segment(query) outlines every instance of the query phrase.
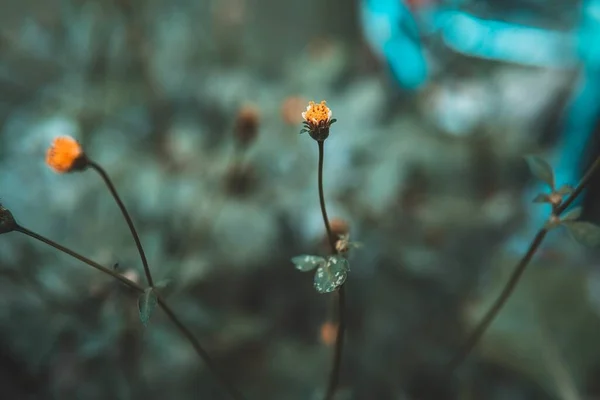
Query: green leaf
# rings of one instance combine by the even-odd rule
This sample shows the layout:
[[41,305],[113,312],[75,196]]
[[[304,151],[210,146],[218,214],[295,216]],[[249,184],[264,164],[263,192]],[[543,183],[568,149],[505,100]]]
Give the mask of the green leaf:
[[555,229],[561,225],[561,221],[560,219],[551,217],[544,225],[544,229],[545,229],[548,231]]
[[562,185],[558,190],[557,188],[556,193],[562,196],[571,195],[569,194],[573,193],[574,189],[572,186],[568,185]]
[[587,222],[578,221],[574,222],[566,222],[563,224],[567,229],[572,236],[576,240],[583,245],[592,247],[600,245],[600,227],[594,224]]
[[143,325],[146,326],[158,302],[158,300],[153,288],[146,288],[143,294],[139,296],[138,303],[139,313],[140,319]]
[[314,269],[319,266],[324,265],[326,262],[325,258],[319,256],[311,255],[299,255],[301,256],[296,256],[291,259],[292,263],[294,263],[296,268],[297,269],[304,272],[310,271]]
[[548,194],[540,193],[542,194],[538,194],[533,200],[533,203],[549,203],[550,201],[549,196]]
[[554,175],[553,171],[551,167],[545,160],[538,156],[532,155],[524,157],[528,165],[530,170],[534,176],[549,185],[554,190]]
[[563,214],[562,218],[561,216],[561,221],[563,222],[574,221],[580,218],[582,212],[582,208],[580,207],[575,207]]
[[322,294],[331,292],[343,285],[347,278],[349,267],[348,261],[340,255],[335,255],[327,258],[327,262],[323,265],[320,265],[317,270],[314,277],[314,286],[317,291]]

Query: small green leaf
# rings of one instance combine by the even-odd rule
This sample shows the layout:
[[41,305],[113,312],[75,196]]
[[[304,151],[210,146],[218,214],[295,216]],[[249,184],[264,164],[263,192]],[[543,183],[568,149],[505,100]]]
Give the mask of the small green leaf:
[[564,225],[572,236],[576,240],[583,245],[592,247],[600,245],[600,227],[588,222],[577,221],[575,222],[568,222],[564,223]]
[[571,195],[569,194],[573,193],[574,189],[572,186],[568,185],[562,185],[558,190],[557,188],[556,193],[562,196]]
[[561,216],[561,221],[564,222],[574,221],[580,218],[582,212],[582,208],[580,207],[576,207],[572,209],[563,214],[562,218]]
[[140,319],[143,325],[146,326],[153,312],[156,307],[158,300],[153,288],[146,288],[143,294],[141,294],[138,300],[138,304],[139,312]]
[[542,194],[538,194],[533,200],[533,203],[549,203],[550,201],[549,196],[548,194],[540,193]]
[[325,265],[320,265],[317,270],[314,277],[314,286],[317,291],[322,294],[332,292],[341,286],[346,281],[349,270],[349,265],[347,260],[341,256],[337,255],[327,257],[327,261]]
[[311,255],[301,255],[292,258],[291,260],[295,265],[296,269],[305,272],[310,271],[319,266],[324,265],[326,261],[323,257]]
[[549,185],[554,190],[554,175],[553,171],[551,167],[545,160],[538,156],[532,155],[524,157],[528,165],[530,170],[534,176]]

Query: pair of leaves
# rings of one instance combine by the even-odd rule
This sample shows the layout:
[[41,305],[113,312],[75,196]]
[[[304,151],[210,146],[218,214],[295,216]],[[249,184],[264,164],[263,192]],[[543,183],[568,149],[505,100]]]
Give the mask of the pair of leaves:
[[347,278],[348,273],[350,269],[348,261],[343,257],[339,255],[333,255],[325,258],[313,255],[300,255],[290,259],[297,269],[304,272],[308,272],[316,269],[314,280],[314,288],[321,294],[333,292],[344,284]]
[[550,221],[546,224],[545,228],[549,230],[562,226],[566,228],[569,234],[578,242],[583,245],[591,247],[600,246],[600,227],[592,223],[584,221],[578,221],[581,215],[582,211],[581,207],[576,207],[563,214],[559,220],[554,221]]
[[[535,155],[529,155],[524,157],[532,174],[538,179],[544,182],[551,188],[552,192],[562,196],[570,195],[575,189],[569,185],[565,185],[555,190],[555,177],[553,169],[547,161],[540,157]],[[534,202],[549,202],[548,194],[539,194],[534,200]]]

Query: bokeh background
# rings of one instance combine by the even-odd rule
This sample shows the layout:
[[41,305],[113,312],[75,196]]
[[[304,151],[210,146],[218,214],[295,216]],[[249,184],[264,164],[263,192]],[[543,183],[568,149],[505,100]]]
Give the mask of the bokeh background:
[[[156,280],[171,279],[170,302],[230,379],[250,399],[319,399],[328,380],[335,323],[333,296],[316,294],[310,274],[295,270],[289,258],[299,254],[328,254],[316,186],[317,143],[301,134],[301,114],[309,100],[326,100],[337,120],[326,143],[325,197],[335,227],[363,245],[350,254],[351,273],[346,284],[348,326],[338,399],[584,400],[600,398],[600,278],[596,253],[577,244],[563,230],[554,231],[520,283],[519,288],[466,363],[450,378],[443,369],[497,294],[521,254],[506,243],[527,244],[531,226],[545,206],[529,206],[534,183],[522,156],[532,152],[544,155],[560,153],[564,114],[589,62],[563,49],[557,57],[567,65],[534,66],[471,55],[453,49],[439,30],[422,39],[431,76],[418,89],[403,87],[390,67],[390,56],[365,39],[366,31],[390,26],[365,26],[362,12],[394,1],[309,0],[297,1],[263,0],[3,0],[0,17],[0,199],[21,224],[144,283],[144,278],[133,240],[108,190],[93,172],[57,175],[44,164],[45,150],[56,135],[73,135],[111,175],[139,230]],[[116,282],[69,257],[14,232],[0,237],[0,399],[226,399],[225,393],[177,330],[159,310],[145,329],[139,321],[136,296]],[[425,21],[436,8],[451,7],[484,18],[516,22],[573,36],[581,24],[582,4],[576,1],[481,1],[453,2],[409,1]],[[594,154],[593,125],[580,152],[570,153],[574,170],[585,166]],[[244,146],[239,143],[240,124],[256,124],[259,135]],[[584,218],[594,222],[598,209],[592,189],[584,202]]]

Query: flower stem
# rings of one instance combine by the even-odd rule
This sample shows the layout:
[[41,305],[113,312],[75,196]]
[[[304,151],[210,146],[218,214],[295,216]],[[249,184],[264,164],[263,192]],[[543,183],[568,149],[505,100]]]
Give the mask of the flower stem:
[[37,240],[57,249],[102,272],[113,277],[133,289],[141,293],[144,293],[144,288],[140,285],[128,279],[121,274],[113,270],[103,266],[49,239],[32,231],[21,226],[17,226],[15,230]]
[[[222,385],[233,400],[243,400],[244,398],[228,381],[218,370],[214,362],[195,336],[179,318],[170,307],[162,295],[156,291],[159,305],[171,321],[192,346],[202,361],[206,364],[208,368],[215,377]],[[32,231],[21,226],[17,226],[14,231],[19,232],[44,243],[75,258],[80,261],[120,281],[132,289],[140,293],[144,293],[144,287],[128,279],[112,269],[103,266],[77,253],[76,252]]]
[[[537,232],[526,253],[518,263],[511,274],[508,282],[492,306],[487,312],[469,336],[464,344],[448,364],[448,368],[451,373],[464,362],[489,327],[513,292],[517,285],[522,275],[542,243],[548,231],[545,227]],[[589,184],[593,175],[600,169],[600,158],[599,156],[584,175],[579,183],[572,193],[554,210],[554,215],[558,217],[570,206]]]
[[[341,361],[343,350],[345,327],[346,323],[345,318],[345,287],[342,285],[337,292],[337,300],[338,326],[333,357],[333,363],[325,396],[325,400],[331,400],[335,394],[339,381],[341,366]],[[319,150],[318,171],[318,186],[320,202],[320,206],[328,238],[332,253],[336,254],[335,239],[331,230],[326,210],[323,189],[323,171],[324,149],[324,141],[317,141]]]
[[123,215],[129,228],[139,253],[147,280],[149,286],[154,288],[154,284],[153,280],[145,253],[139,237],[132,220],[125,206],[117,192],[116,189],[106,171],[97,163],[91,160],[88,160],[88,166],[95,170],[102,178],[112,195]]

